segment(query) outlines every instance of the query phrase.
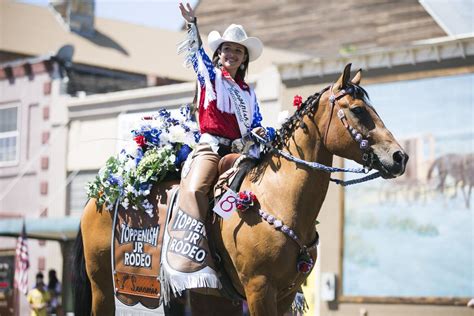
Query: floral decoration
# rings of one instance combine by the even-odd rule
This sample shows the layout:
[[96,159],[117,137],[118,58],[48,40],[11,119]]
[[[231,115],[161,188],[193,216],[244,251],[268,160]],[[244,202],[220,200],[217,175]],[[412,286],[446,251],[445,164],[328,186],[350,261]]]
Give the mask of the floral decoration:
[[294,97],[293,104],[297,109],[299,109],[303,101],[302,98],[303,97],[299,95],[295,95]]
[[310,273],[314,265],[314,261],[310,256],[307,251],[302,251],[298,257],[297,264],[297,270],[302,273],[306,274]]
[[242,191],[244,192],[239,192],[237,195],[236,202],[236,206],[238,210],[243,211],[247,210],[257,202],[257,198],[256,198],[255,194],[249,191]]
[[95,198],[97,207],[101,209],[104,204],[107,210],[112,210],[115,203],[119,198],[121,205],[125,208],[131,207],[135,210],[142,210],[153,217],[153,206],[147,198],[154,183],[160,182],[171,172],[177,172],[190,153],[198,143],[200,136],[197,123],[191,120],[190,110],[188,106],[180,108],[180,114],[173,117],[170,112],[164,109],[160,110],[156,116],[142,118],[144,122],[137,130],[132,130],[133,140],[130,147],[122,150],[117,156],[113,156],[108,159],[105,166],[101,169],[95,179],[87,184],[87,193],[89,198]]

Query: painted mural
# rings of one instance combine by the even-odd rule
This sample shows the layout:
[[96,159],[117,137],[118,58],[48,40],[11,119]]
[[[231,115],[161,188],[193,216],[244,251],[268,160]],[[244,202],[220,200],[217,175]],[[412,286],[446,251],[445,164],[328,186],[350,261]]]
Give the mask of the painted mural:
[[[474,176],[474,74],[461,75],[365,86],[369,94],[372,103],[389,128],[407,151],[410,157],[406,174],[398,179],[388,181],[377,180],[346,188],[345,193],[345,214],[342,288],[344,296],[423,297],[474,297],[474,210],[472,194]],[[351,162],[346,162],[346,166],[351,166]]]

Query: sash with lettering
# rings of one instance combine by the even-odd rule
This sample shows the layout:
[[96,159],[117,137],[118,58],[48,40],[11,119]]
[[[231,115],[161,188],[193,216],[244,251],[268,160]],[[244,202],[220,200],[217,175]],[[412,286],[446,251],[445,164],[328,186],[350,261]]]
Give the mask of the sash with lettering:
[[155,315],[164,309],[161,304],[161,285],[160,278],[162,241],[166,216],[167,195],[165,192],[170,188],[170,183],[161,183],[155,186],[152,193],[162,199],[157,199],[152,218],[141,210],[125,209],[116,205],[114,215],[114,223],[112,237],[112,263],[115,298],[116,315]]
[[227,71],[218,69],[216,69],[216,79],[215,83],[217,98],[217,106],[220,111],[235,114],[237,119],[242,137],[250,132],[256,105],[254,92],[251,88],[248,92],[242,89],[234,80]]
[[[215,84],[218,98],[217,99],[217,106],[220,111],[235,114],[239,127],[242,139],[245,137],[251,132],[254,115],[257,105],[254,90],[249,88],[249,91],[242,89],[234,80],[226,70],[222,71],[218,69],[216,72],[216,82]],[[252,157],[257,158],[260,156],[260,149],[258,144],[251,145],[247,154]]]

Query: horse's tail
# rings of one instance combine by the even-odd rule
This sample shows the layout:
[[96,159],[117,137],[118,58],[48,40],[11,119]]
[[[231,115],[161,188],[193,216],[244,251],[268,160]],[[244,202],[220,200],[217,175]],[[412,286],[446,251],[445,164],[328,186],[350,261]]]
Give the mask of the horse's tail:
[[91,314],[92,306],[92,294],[90,281],[88,278],[86,271],[85,259],[84,254],[83,241],[81,229],[79,228],[78,234],[76,238],[74,249],[74,272],[73,276],[74,292],[74,312],[76,316],[88,316]]

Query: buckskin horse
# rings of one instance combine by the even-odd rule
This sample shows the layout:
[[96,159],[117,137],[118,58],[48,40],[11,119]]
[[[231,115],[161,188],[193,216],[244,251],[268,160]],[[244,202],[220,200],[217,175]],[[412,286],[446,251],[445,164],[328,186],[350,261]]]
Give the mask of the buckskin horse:
[[[329,186],[330,174],[322,170],[316,170],[299,162],[304,161],[331,166],[334,155],[353,160],[369,168],[375,169],[385,179],[396,178],[404,173],[408,157],[389,130],[385,126],[373,106],[369,104],[367,93],[360,86],[361,70],[350,80],[350,64],[348,64],[339,78],[334,84],[309,97],[279,130],[271,148],[281,151],[268,150],[243,181],[240,190],[252,191],[258,198],[258,207],[242,212],[235,212],[230,219],[217,221],[213,228],[212,235],[225,268],[237,292],[246,298],[251,315],[283,315],[290,307],[298,289],[307,276],[296,269],[297,261],[303,250],[316,261],[316,249],[314,245],[318,235],[315,229],[315,223]],[[90,303],[89,311],[96,315],[113,315],[114,304],[110,258],[112,219],[108,211],[96,209],[95,203],[92,199],[86,206],[81,221],[81,230],[78,238],[80,259],[84,254],[86,275],[83,282],[75,282],[92,290],[92,302],[90,296],[79,298],[79,303],[85,307]],[[281,154],[292,155],[293,159],[284,158]],[[281,225],[286,225],[286,234]]]

